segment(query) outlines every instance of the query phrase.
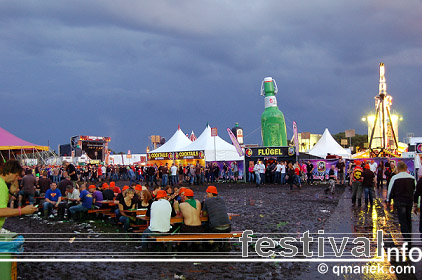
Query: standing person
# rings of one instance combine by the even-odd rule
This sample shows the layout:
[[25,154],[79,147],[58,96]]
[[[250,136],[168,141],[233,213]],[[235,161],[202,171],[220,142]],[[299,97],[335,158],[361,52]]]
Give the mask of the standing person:
[[176,165],[173,162],[172,165],[170,169],[171,175],[171,185],[173,186],[177,185],[177,173],[178,169]]
[[314,165],[308,160],[308,161],[306,165],[307,177],[307,181],[308,185],[313,185],[314,180],[313,179],[313,175]]
[[342,158],[337,162],[336,167],[338,171],[338,183],[342,185],[346,184],[345,183],[345,164],[343,159]]
[[277,165],[276,165],[274,170],[272,171],[275,171],[275,182],[276,184],[280,184],[281,182],[281,172],[282,166],[280,162],[277,162]]
[[329,193],[334,194],[335,187],[336,181],[337,177],[336,179],[335,170],[335,166],[333,165],[331,165],[331,167],[329,171],[329,186],[325,191],[325,193],[331,192]]
[[411,247],[412,220],[411,222],[412,205],[416,198],[420,197],[420,193],[414,194],[416,183],[415,178],[411,175],[407,173],[407,165],[403,161],[399,161],[397,168],[399,173],[392,177],[388,186],[387,201],[387,207],[390,208],[391,200],[394,200],[394,207],[396,211],[398,218],[401,230],[404,240],[408,242],[409,247]]
[[178,173],[179,177],[178,180],[178,184],[180,184],[184,182],[184,170],[182,164],[179,164]]
[[214,163],[213,166],[213,172],[215,180],[216,181],[220,180],[219,179],[219,175],[220,171],[218,164],[217,166],[217,163]]
[[168,174],[169,172],[168,163],[165,163],[165,165],[161,167],[162,175],[162,182],[161,186],[163,186],[163,187],[167,185],[168,185]]
[[259,169],[260,169],[259,166],[259,161],[257,161],[254,166],[254,169],[253,170],[255,174],[256,187],[259,187],[261,181]]
[[301,185],[301,177],[300,179],[301,168],[297,161],[294,165],[295,174],[294,178],[295,176],[295,182],[297,183],[295,183],[299,188],[303,187]]
[[295,170],[292,163],[290,161],[288,164],[287,170],[286,174],[287,172],[286,178],[287,176],[287,182],[289,185],[291,190],[293,189],[293,185],[295,182]]
[[[18,180],[23,170],[21,166],[18,161],[14,160],[9,160],[0,167],[0,229],[1,229],[7,217],[19,216],[24,215],[33,214],[38,209],[32,205],[28,205],[22,208],[20,207],[15,209],[6,207],[11,196],[15,195],[19,188]],[[10,188],[6,185],[10,183]]]
[[265,184],[265,173],[266,169],[264,163],[262,161],[258,161],[258,168],[260,179],[260,184]]
[[[420,212],[420,201],[422,197],[422,177],[420,177],[417,182],[416,189],[414,196],[414,212],[416,215],[419,211]],[[422,216],[420,213],[419,229],[419,231],[421,235],[420,237],[422,238]]]
[[352,205],[355,206],[356,200],[356,196],[358,200],[358,207],[362,206],[361,205],[362,187],[362,180],[363,182],[362,174],[363,172],[360,161],[356,161],[355,164],[356,165],[352,172],[350,185],[352,186]]
[[34,200],[36,184],[36,179],[34,175],[32,173],[32,169],[28,169],[25,171],[25,175],[22,180],[22,188],[20,192],[19,193],[19,204],[18,202],[19,207],[22,206],[22,199],[28,197],[29,201],[29,204],[32,205],[34,204]]
[[283,186],[286,182],[286,162],[281,162],[281,171],[280,184],[283,184]]
[[74,183],[78,180],[76,172],[76,169],[74,165],[70,163],[65,160],[64,162],[63,160],[63,164],[65,168],[65,170],[70,178],[70,180]]
[[381,161],[377,168],[377,189],[381,189],[383,188],[383,184],[384,168],[384,163],[385,162]]
[[374,190],[375,180],[375,176],[373,172],[372,172],[370,168],[371,168],[369,164],[366,164],[362,176],[363,177],[362,186],[364,190],[365,200],[365,207],[369,206],[368,205],[368,195],[369,197],[369,202],[371,207],[373,206]]

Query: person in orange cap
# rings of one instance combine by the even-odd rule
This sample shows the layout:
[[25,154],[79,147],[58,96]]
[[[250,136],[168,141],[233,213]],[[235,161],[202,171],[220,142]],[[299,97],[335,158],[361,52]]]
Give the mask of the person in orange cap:
[[104,183],[103,185],[103,189],[102,193],[103,197],[103,200],[113,200],[114,198],[114,193],[110,186],[107,185],[109,184]]
[[171,227],[170,220],[171,218],[172,208],[169,201],[167,199],[167,193],[163,190],[158,190],[156,194],[156,201],[153,202],[151,206],[150,213],[147,212],[147,214],[150,214],[150,224],[148,228],[143,232],[142,237],[142,242],[140,247],[137,247],[137,249],[146,250],[147,243],[150,236],[154,236],[166,234],[170,231]]
[[208,222],[205,226],[205,230],[208,232],[223,233],[227,233],[231,232],[231,225],[230,220],[227,213],[227,209],[225,201],[220,197],[218,195],[217,188],[214,186],[209,186],[206,191],[206,198],[203,204],[202,216],[208,216]]
[[179,232],[186,233],[200,233],[204,232],[200,218],[201,210],[201,204],[198,199],[194,199],[194,193],[191,189],[187,189],[183,192],[187,199],[179,205],[181,213],[183,217],[183,224]]

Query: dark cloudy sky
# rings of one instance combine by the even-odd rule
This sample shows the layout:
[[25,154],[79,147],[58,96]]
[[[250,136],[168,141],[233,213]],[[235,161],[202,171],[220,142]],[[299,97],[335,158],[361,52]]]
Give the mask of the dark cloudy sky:
[[58,144],[67,143],[72,135],[111,136],[111,149],[118,151],[144,152],[150,135],[172,136],[179,123],[186,134],[192,130],[199,136],[207,123],[218,128],[221,137],[230,141],[225,130],[238,122],[244,129],[246,143],[261,143],[260,116],[264,109],[264,98],[260,96],[261,80],[271,75],[279,85],[278,104],[285,117],[290,137],[292,121],[296,120],[300,132],[322,133],[326,126],[334,134],[354,127],[359,134],[367,132],[360,118],[374,108],[374,97],[378,92],[378,66],[381,61],[386,65],[387,92],[393,96],[393,109],[403,115],[399,133],[401,142],[408,131],[422,137],[422,128],[420,124],[422,80],[422,0],[347,1],[331,0],[307,1],[183,1],[48,1],[0,1],[0,126],[28,141],[57,149]]

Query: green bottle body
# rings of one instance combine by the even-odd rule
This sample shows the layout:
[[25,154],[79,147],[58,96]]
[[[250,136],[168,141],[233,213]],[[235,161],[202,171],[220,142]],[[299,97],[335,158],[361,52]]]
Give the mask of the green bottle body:
[[263,146],[287,146],[287,137],[285,119],[283,113],[279,109],[277,105],[277,101],[275,95],[274,84],[272,78],[268,77],[264,79],[263,88],[265,92],[265,109],[261,117],[261,130],[263,141]]

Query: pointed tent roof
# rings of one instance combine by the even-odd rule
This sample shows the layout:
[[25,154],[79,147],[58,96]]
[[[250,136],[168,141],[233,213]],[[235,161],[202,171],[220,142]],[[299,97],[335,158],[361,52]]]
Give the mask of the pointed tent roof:
[[171,152],[180,151],[185,147],[192,143],[190,139],[186,136],[180,128],[180,125],[177,130],[169,140],[164,144],[158,148],[150,152],[151,153],[164,152]]
[[[237,152],[235,147],[222,139],[218,136],[212,137],[211,134],[211,127],[207,124],[205,129],[197,139],[188,146],[183,149],[183,151],[204,151],[206,161],[238,161],[243,160],[244,156],[240,157]],[[215,143],[213,142],[215,137]]]
[[328,153],[332,155],[336,155],[346,157],[350,157],[350,153],[340,146],[337,142],[332,136],[329,131],[327,127],[320,139],[308,153],[312,155],[317,156],[324,158],[326,157]]
[[13,150],[30,149],[45,150],[45,151],[49,150],[49,146],[44,146],[36,145],[32,143],[26,141],[12,134],[4,129],[0,127],[0,150]]
[[197,138],[192,130],[190,137],[189,138],[193,143]]

